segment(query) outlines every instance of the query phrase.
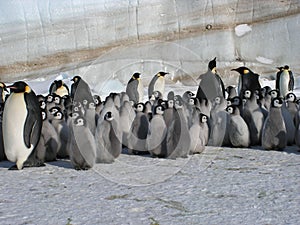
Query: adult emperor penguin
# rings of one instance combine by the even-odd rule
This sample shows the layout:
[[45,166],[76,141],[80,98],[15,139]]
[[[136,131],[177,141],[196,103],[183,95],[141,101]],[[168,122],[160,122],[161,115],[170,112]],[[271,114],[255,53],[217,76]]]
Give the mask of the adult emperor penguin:
[[5,152],[7,159],[13,162],[16,162],[16,166],[13,166],[12,169],[21,169],[25,166],[39,166],[43,165],[36,157],[36,152],[35,150],[40,137],[42,125],[42,115],[37,98],[33,90],[23,81],[19,81],[7,87],[11,90],[11,94],[8,98],[5,105],[3,117],[3,136]]
[[281,108],[283,104],[283,100],[281,98],[275,97],[277,98],[272,99],[270,110],[268,116],[265,121],[264,124],[262,132],[262,147],[266,150],[282,150],[286,147],[287,143],[287,135],[285,123],[282,114]]
[[166,72],[161,72],[163,71],[159,72],[152,78],[152,79],[149,85],[148,89],[148,93],[149,99],[150,99],[154,91],[159,91],[164,97],[165,80],[165,75],[170,73]]
[[212,101],[217,97],[221,97],[225,98],[225,89],[223,81],[217,73],[216,66],[216,57],[208,63],[208,69],[206,73],[201,75],[200,75],[198,79],[201,79],[200,83],[198,88],[196,97],[200,100],[205,98],[211,101]]
[[229,139],[233,147],[249,147],[250,143],[250,133],[247,125],[243,118],[240,115],[239,109],[238,107],[234,105],[230,105],[226,109],[230,116],[229,129]]
[[144,94],[144,89],[143,84],[140,77],[140,73],[137,72],[133,74],[131,78],[128,82],[126,88],[126,93],[128,96],[130,101],[132,101],[136,104],[140,102],[143,102]]
[[74,101],[79,102],[83,102],[83,100],[87,100],[89,102],[93,102],[93,97],[89,86],[86,81],[85,81],[79,76],[74,76],[71,81],[75,82],[71,85],[71,97]]
[[253,72],[248,68],[243,66],[235,69],[230,70],[233,71],[237,71],[240,75],[238,86],[238,93],[240,97],[244,97],[243,96],[245,90],[249,90],[253,93],[257,93],[256,92],[260,93],[261,89],[261,86],[259,80],[259,75]]
[[294,87],[294,78],[293,74],[288,65],[283,66],[285,67],[277,67],[278,71],[279,70],[276,75],[276,89],[278,89],[281,97],[285,97],[288,93],[293,91]]
[[67,85],[61,80],[56,80],[50,85],[49,92],[51,94],[55,94],[61,97],[66,96],[64,95],[69,95],[69,89]]

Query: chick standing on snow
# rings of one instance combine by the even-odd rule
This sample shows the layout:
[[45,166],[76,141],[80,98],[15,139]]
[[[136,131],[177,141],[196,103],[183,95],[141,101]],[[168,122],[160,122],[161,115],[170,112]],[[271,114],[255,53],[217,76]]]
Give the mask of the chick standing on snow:
[[206,144],[207,146],[209,132],[208,123],[207,125],[208,118],[206,115],[202,114],[200,114],[198,123],[196,120],[195,123],[190,127],[189,131],[191,138],[190,154],[200,153],[204,151]]
[[147,137],[147,148],[150,152],[151,155],[155,157],[166,157],[167,155],[165,139],[166,139],[167,128],[163,117],[164,110],[163,106],[159,105],[155,107],[154,111],[154,115],[150,123],[149,129],[149,133]]
[[249,147],[250,143],[250,135],[248,127],[246,123],[242,117],[241,118],[239,110],[237,106],[232,105],[227,107],[227,113],[228,111],[230,116],[229,129],[229,139],[233,147],[242,147],[246,148]]
[[287,140],[286,129],[281,109],[283,103],[282,99],[277,97],[277,98],[272,99],[271,106],[268,116],[265,121],[264,124],[262,134],[262,147],[267,150],[282,150],[286,147],[287,143]]

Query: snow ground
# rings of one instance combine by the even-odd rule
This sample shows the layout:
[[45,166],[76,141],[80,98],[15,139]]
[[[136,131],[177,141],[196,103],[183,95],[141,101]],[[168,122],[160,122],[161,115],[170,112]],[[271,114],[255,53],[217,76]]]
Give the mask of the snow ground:
[[[68,161],[57,161],[40,168],[27,168],[21,171],[7,171],[12,164],[8,162],[0,162],[0,218],[1,224],[69,224],[123,224],[270,224],[297,224],[299,220],[300,190],[299,186],[300,180],[299,171],[300,159],[298,148],[292,146],[283,152],[254,149],[238,149],[207,147],[203,154],[191,156],[187,159],[173,160],[160,159],[122,154],[118,159],[117,163],[108,165],[97,165],[90,171],[77,171],[73,169]],[[151,165],[163,162],[167,164],[163,166],[158,166],[156,170],[151,170]],[[178,167],[173,174],[166,174],[166,168]],[[125,168],[133,168],[125,172],[118,164],[122,162]],[[154,181],[161,178],[165,178],[158,182]],[[145,173],[136,173],[141,170]]]

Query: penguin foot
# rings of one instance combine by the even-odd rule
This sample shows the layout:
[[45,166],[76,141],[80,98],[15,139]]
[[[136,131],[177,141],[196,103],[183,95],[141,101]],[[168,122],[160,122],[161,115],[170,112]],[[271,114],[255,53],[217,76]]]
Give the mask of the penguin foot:
[[23,167],[41,167],[46,166],[42,161],[38,160],[26,160],[28,161],[24,162]]

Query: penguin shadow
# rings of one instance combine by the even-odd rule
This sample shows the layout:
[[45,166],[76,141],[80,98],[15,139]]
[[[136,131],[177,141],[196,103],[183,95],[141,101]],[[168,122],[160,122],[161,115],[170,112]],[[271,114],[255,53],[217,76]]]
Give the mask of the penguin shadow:
[[65,160],[57,159],[59,160],[48,162],[45,163],[52,166],[61,167],[67,169],[74,169],[74,168],[69,160]]
[[4,168],[8,169],[15,165],[16,164],[9,161],[1,161],[0,164],[0,168]]
[[274,150],[266,150],[261,147],[263,146],[253,146],[249,147],[253,150],[262,151],[274,151],[290,154],[300,155],[300,147],[296,146],[297,145],[293,145],[291,146],[286,146],[284,149],[280,150],[272,149]]

